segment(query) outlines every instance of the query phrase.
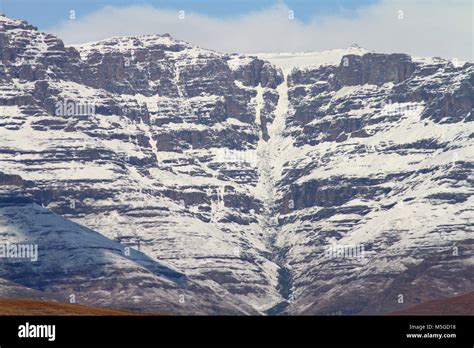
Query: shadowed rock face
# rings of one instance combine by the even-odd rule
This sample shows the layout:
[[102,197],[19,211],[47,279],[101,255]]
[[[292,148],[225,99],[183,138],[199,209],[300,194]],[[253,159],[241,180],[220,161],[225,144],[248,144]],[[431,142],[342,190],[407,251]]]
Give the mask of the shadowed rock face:
[[0,172],[0,186],[23,186],[24,184],[24,182],[22,178],[18,175],[10,175],[3,173]]
[[280,71],[275,71],[275,68],[270,64],[260,59],[253,59],[249,64],[242,67],[236,70],[234,74],[234,78],[242,82],[246,86],[251,86],[255,87],[260,84],[264,87],[276,88],[276,87],[283,82],[283,77]]
[[[472,148],[473,63],[457,67],[444,60],[418,60],[404,54],[346,53],[336,63],[282,70],[266,59],[208,51],[164,35],[117,38],[66,48],[58,38],[40,32],[25,22],[0,17],[0,169],[0,185],[23,185],[26,196],[6,203],[39,205],[102,236],[116,247],[130,247],[154,263],[165,263],[190,280],[189,287],[164,286],[161,279],[147,273],[132,280],[162,297],[156,310],[208,313],[337,314],[384,313],[412,304],[472,289]],[[118,259],[105,257],[97,272],[78,264],[73,284],[92,305],[109,305],[107,296],[87,297],[87,293],[106,294],[114,291],[114,283],[126,279],[127,270],[140,266],[128,264],[123,270]],[[60,269],[37,282],[4,266],[5,281],[21,280],[28,289],[66,293],[70,290]],[[54,232],[45,241],[59,259],[67,254]],[[194,299],[185,310],[174,302],[180,290]],[[337,246],[357,246],[363,257],[347,257]],[[122,308],[137,289],[130,286],[115,304]],[[152,297],[143,296],[132,308],[145,310]],[[41,235],[40,225],[25,232]],[[100,280],[111,272],[114,281]],[[90,280],[82,288],[81,275]],[[67,251],[78,260],[85,256]],[[334,246],[336,251],[328,257],[328,248]]]
[[405,54],[379,54],[369,53],[362,56],[350,55],[344,56],[338,69],[335,75],[334,88],[338,89],[344,86],[364,85],[365,84],[382,85],[388,82],[401,83],[411,76],[415,69],[416,65],[412,62],[411,57]]

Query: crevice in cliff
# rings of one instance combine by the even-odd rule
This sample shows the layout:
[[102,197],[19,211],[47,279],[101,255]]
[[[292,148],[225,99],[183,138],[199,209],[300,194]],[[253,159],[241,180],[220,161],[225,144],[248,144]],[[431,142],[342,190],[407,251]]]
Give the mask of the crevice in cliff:
[[[278,97],[278,101],[274,113],[274,117],[272,122],[267,124],[267,132],[262,128],[257,149],[258,161],[259,180],[257,185],[263,205],[263,210],[259,223],[264,233],[264,236],[267,247],[270,252],[269,259],[279,267],[277,277],[276,288],[281,297],[281,301],[277,303],[266,311],[267,314],[279,314],[287,307],[292,297],[292,278],[291,271],[286,263],[282,253],[277,242],[277,237],[281,230],[278,219],[280,209],[277,203],[278,199],[278,192],[277,187],[281,174],[284,161],[282,160],[283,150],[285,146],[285,139],[283,135],[285,127],[285,120],[288,110],[288,91],[287,76],[289,71],[283,71],[284,81],[277,87]],[[263,91],[261,86],[257,86],[257,99],[256,122],[261,128],[261,113],[263,102]],[[261,99],[259,103],[259,95]]]

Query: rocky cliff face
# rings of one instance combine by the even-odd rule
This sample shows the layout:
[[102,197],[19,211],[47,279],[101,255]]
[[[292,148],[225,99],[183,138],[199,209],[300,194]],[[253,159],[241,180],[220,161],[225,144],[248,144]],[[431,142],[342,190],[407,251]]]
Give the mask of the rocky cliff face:
[[291,271],[294,301],[286,308],[291,313],[355,314],[364,313],[378,313],[419,302],[436,294],[440,297],[463,293],[472,286],[470,261],[473,255],[472,165],[472,109],[474,94],[472,89],[473,65],[469,63],[457,68],[447,61],[415,59],[405,55],[366,54],[356,58],[351,55],[343,57],[339,65],[312,67],[292,70],[288,78],[289,107],[280,141],[283,153],[293,154],[276,172],[281,175],[276,184],[278,220],[277,243]]
[[[165,263],[195,284],[185,289],[194,300],[185,311],[178,297],[162,292],[161,280],[150,281],[154,296],[137,295],[132,287],[124,293],[138,298],[133,308],[150,307],[170,312],[350,314],[387,312],[410,304],[472,290],[472,146],[473,64],[457,66],[440,59],[416,59],[404,54],[376,54],[357,49],[303,54],[304,58],[286,55],[238,56],[205,50],[163,35],[118,38],[67,48],[57,38],[40,32],[25,22],[0,16],[0,171],[24,178],[23,192],[37,208],[55,212],[55,219],[72,220],[68,243],[77,228],[100,233],[72,254],[71,258],[96,244],[108,243],[118,250],[128,246],[153,263]],[[84,303],[127,307],[125,298],[98,296],[112,291],[105,272],[89,273],[86,266],[77,268],[77,275],[88,273],[89,285],[81,289]],[[50,291],[43,283],[50,282],[60,292],[77,283],[45,274],[38,283],[12,275],[4,262],[2,278],[38,291]],[[58,258],[67,256],[58,233],[52,232],[38,243]],[[113,259],[107,260],[107,269],[114,269],[119,279],[129,272]],[[26,226],[23,233],[33,238],[45,225]],[[8,239],[9,224],[1,235]],[[184,291],[174,284],[171,291]]]

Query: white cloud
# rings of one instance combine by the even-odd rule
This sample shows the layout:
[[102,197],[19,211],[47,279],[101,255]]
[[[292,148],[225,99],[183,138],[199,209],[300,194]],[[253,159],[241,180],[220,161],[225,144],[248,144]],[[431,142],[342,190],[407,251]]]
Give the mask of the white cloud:
[[284,4],[240,16],[220,18],[211,17],[197,13],[185,13],[185,18],[180,20],[178,10],[158,9],[150,6],[106,7],[79,20],[63,22],[47,31],[56,34],[68,44],[88,42],[116,36],[128,35],[169,33],[174,37],[207,48],[225,52],[273,52],[318,51],[336,48],[344,48],[356,43],[365,48],[379,52],[403,52],[419,56],[438,56],[473,61],[473,6],[471,0],[461,1],[438,0],[430,1],[386,0],[350,14],[318,16],[307,22],[299,21],[297,12],[294,19],[289,18],[290,9]]

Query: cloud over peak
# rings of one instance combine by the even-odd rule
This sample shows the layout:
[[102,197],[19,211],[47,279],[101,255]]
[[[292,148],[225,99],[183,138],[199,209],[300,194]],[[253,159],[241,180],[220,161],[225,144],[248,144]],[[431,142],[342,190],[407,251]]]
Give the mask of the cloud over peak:
[[174,37],[205,48],[226,52],[252,53],[259,52],[278,52],[317,51],[348,47],[355,43],[368,49],[379,52],[403,52],[418,56],[436,56],[473,61],[472,32],[472,2],[461,0],[456,1],[442,0],[427,1],[423,0],[411,1],[403,0],[385,1],[342,15],[316,16],[309,21],[300,21],[297,13],[285,4],[281,4],[261,10],[234,17],[219,18],[178,9],[161,9],[146,5],[123,7],[108,6],[79,19],[66,21],[46,30],[55,34],[64,40],[67,45],[99,40],[115,36],[170,33]]

